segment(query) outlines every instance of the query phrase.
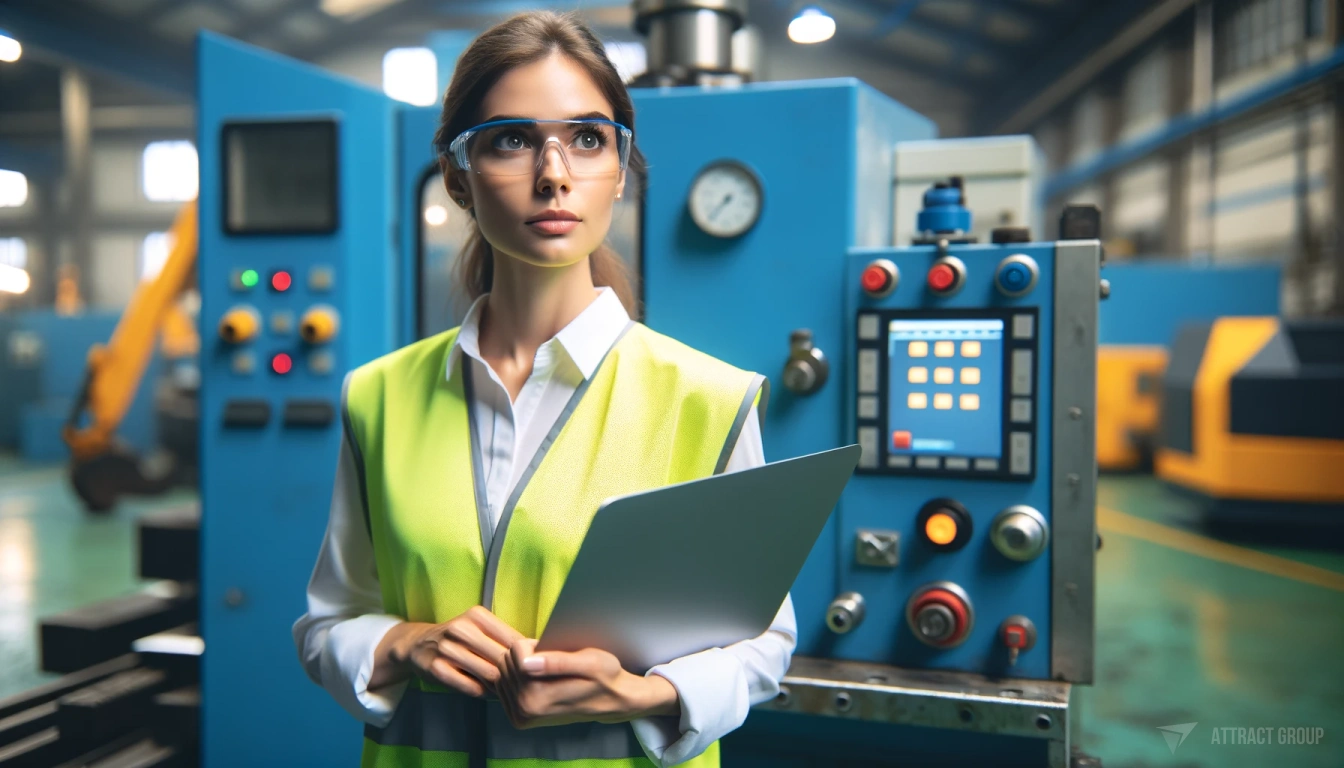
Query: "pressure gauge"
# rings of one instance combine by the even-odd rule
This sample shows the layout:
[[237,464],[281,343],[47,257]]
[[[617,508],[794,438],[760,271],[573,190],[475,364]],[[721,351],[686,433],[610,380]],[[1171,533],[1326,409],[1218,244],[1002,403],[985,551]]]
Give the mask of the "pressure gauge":
[[719,161],[704,168],[693,182],[688,200],[689,211],[694,222],[709,235],[722,238],[739,237],[753,227],[761,213],[763,197],[761,184],[755,173],[742,164],[731,161]]

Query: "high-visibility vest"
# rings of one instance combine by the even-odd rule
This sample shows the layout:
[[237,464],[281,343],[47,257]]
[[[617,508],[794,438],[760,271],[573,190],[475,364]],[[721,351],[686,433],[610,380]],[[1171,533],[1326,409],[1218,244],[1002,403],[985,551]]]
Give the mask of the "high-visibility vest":
[[[741,371],[632,321],[593,374],[577,389],[508,500],[496,531],[490,527],[464,355],[462,368],[447,377],[447,362],[458,328],[423,340],[356,369],[345,380],[342,414],[359,470],[360,486],[386,612],[413,622],[443,623],[481,604],[526,637],[539,639],[598,505],[607,498],[704,477],[723,471],[754,403],[763,417],[769,384],[763,376]],[[589,723],[515,730],[499,703],[465,696],[439,685],[413,678],[387,727],[365,729],[363,766],[551,768],[560,760],[579,768],[650,768],[629,723]],[[717,742],[685,766],[718,768],[719,746]]]

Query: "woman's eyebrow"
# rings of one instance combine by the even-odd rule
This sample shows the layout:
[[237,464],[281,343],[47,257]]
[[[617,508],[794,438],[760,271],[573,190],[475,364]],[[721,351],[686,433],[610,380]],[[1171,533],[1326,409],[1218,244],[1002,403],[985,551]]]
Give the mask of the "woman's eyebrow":
[[[571,120],[580,120],[593,119],[614,120],[610,116],[598,111],[595,111],[577,115],[562,119]],[[540,120],[543,118],[536,118],[511,115],[495,115],[482,122],[493,122],[505,120]]]

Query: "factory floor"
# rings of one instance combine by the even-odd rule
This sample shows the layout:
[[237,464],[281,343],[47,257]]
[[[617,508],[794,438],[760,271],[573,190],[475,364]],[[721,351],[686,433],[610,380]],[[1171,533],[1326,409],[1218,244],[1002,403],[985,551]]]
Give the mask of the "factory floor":
[[[1108,768],[1270,766],[1338,768],[1344,764],[1344,551],[1302,547],[1266,547],[1215,540],[1200,532],[1191,506],[1151,478],[1103,477],[1097,514],[1105,545],[1098,556],[1097,683],[1082,692],[1083,745]],[[135,574],[135,520],[147,511],[181,503],[189,494],[126,503],[109,516],[85,515],[68,488],[62,467],[25,467],[11,457],[0,458],[0,700],[53,677],[38,672],[36,622],[41,617],[145,587]],[[1159,727],[1195,724],[1173,752]],[[1317,738],[1313,728],[1324,728],[1324,740],[1314,744],[1281,744],[1287,737]]]

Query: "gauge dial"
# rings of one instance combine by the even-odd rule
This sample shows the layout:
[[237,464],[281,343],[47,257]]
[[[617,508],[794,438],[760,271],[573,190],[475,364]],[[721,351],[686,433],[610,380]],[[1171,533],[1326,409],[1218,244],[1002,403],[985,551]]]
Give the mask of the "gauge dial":
[[760,181],[752,171],[739,163],[726,161],[713,164],[702,170],[693,183],[688,200],[689,211],[694,222],[706,233],[716,237],[726,238],[737,237],[751,229],[759,218],[762,208],[763,196]]

